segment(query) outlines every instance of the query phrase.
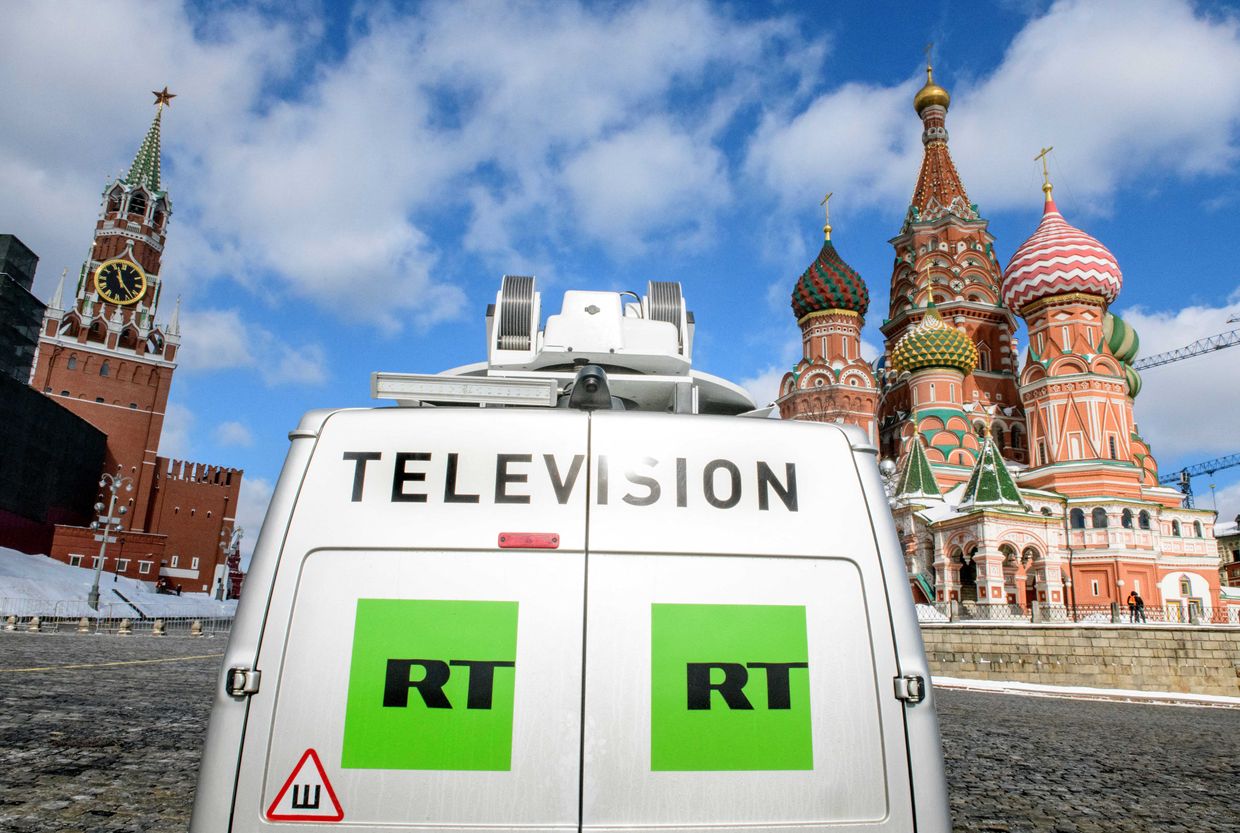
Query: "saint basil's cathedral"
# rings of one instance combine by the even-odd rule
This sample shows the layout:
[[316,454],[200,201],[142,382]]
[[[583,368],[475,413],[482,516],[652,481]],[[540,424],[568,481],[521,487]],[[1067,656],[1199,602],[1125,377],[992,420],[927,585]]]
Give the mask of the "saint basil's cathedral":
[[[1133,406],[1142,382],[1131,364],[1139,347],[1136,333],[1108,309],[1122,290],[1122,270],[1104,245],[1065,220],[1054,200],[1043,154],[1045,203],[1040,224],[1002,269],[986,221],[971,202],[949,152],[946,119],[951,97],[927,69],[927,81],[913,100],[923,126],[924,158],[895,247],[889,310],[882,324],[885,352],[873,365],[862,358],[860,333],[869,304],[868,286],[835,249],[828,221],[822,251],[793,287],[792,307],[803,337],[804,356],[781,381],[777,403],[783,418],[849,423],[864,429],[886,460],[892,504],[916,601],[954,604],[983,616],[1028,610],[1035,601],[1045,610],[1125,604],[1131,591],[1183,622],[1219,606],[1219,582],[1213,536],[1214,512],[1182,507],[1182,493],[1158,483],[1157,462],[1138,431]],[[1027,324],[1029,344],[1023,364],[1018,362],[1017,315]]]

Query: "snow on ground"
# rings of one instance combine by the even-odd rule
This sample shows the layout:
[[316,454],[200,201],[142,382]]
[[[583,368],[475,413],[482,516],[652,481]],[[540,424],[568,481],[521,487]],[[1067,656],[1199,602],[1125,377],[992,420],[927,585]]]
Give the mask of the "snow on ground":
[[1205,705],[1219,707],[1240,708],[1240,697],[1203,694],[1051,685],[1032,683],[971,679],[934,675],[931,683],[937,687],[966,690],[1083,699],[1099,699],[1201,706]]
[[205,593],[186,593],[179,597],[155,593],[153,583],[117,576],[106,571],[101,574],[99,611],[92,610],[85,602],[93,580],[94,569],[70,566],[45,556],[29,555],[0,547],[0,615],[59,617],[156,618],[192,617],[197,618],[230,618],[235,614],[236,600],[217,601]]

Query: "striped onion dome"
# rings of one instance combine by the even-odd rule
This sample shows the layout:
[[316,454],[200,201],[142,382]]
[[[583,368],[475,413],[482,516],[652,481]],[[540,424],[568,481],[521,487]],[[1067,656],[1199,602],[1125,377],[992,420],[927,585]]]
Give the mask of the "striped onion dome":
[[1142,387],[1142,382],[1139,372],[1129,364],[1125,363],[1123,368],[1128,388],[1128,397],[1135,399]]
[[975,345],[964,333],[942,321],[934,307],[930,306],[921,321],[906,332],[891,350],[892,365],[898,372],[911,372],[928,368],[946,368],[955,369],[968,376],[978,363],[978,352]]
[[1103,328],[1104,338],[1113,356],[1121,362],[1131,363],[1139,350],[1139,340],[1137,332],[1128,324],[1119,317],[1110,312],[1106,313]]
[[861,276],[843,260],[832,244],[831,239],[827,239],[816,259],[797,281],[792,294],[792,308],[798,320],[811,313],[835,309],[849,310],[863,316],[868,309],[869,299],[867,286]]
[[1114,256],[1094,238],[1066,222],[1048,192],[1042,220],[1032,236],[1018,248],[1004,273],[1002,293],[1005,304],[1018,314],[1029,304],[1042,298],[1065,293],[1078,292],[1100,296],[1108,303],[1114,301],[1122,288],[1122,275]]

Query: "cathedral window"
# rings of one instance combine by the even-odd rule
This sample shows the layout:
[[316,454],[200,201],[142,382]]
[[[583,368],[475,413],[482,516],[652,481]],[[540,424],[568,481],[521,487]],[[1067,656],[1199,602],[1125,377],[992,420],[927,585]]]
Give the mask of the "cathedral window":
[[1172,520],[1171,528],[1172,530],[1172,535],[1177,537],[1181,536],[1181,531],[1180,522],[1177,520]]
[[178,567],[179,560],[179,556],[172,554],[170,562],[170,567],[174,568]]
[[70,356],[67,361],[67,369],[72,370],[76,369],[77,363],[77,356]]
[[1070,331],[1067,325],[1061,327],[1062,346],[1065,351],[1069,351],[1071,347]]
[[1108,440],[1110,458],[1114,460],[1118,460],[1118,455],[1116,438],[1112,435],[1107,438]]
[[95,400],[96,403],[104,403],[105,401],[103,397],[96,397]]
[[1039,465],[1047,465],[1047,447],[1044,440],[1039,440],[1038,445],[1038,451]]
[[1085,516],[1083,510],[1078,508],[1070,510],[1070,526],[1074,529],[1085,529]]
[[984,371],[991,371],[991,359],[989,347],[985,344],[978,344],[978,369]]
[[1108,525],[1108,518],[1105,509],[1097,507],[1092,510],[1091,517],[1091,523],[1094,528],[1106,528]]
[[1204,537],[1202,524],[1198,521],[1194,521],[1193,525],[1194,533],[1195,537],[1199,538]]
[[106,377],[110,375],[110,365],[109,361],[105,359],[102,363],[100,367],[99,374],[102,377]]
[[1044,334],[1040,332],[1037,335],[1038,351],[1041,355],[1045,350],[1044,339]]
[[1180,588],[1180,592],[1182,596],[1187,596],[1191,595],[1191,581],[1185,577],[1180,580],[1179,584]]
[[196,570],[199,568],[199,557],[191,557],[191,569]]
[[1121,518],[1121,524],[1123,528],[1129,529],[1133,528],[1133,512],[1129,509],[1125,508],[1122,513]]
[[936,400],[936,388],[935,383],[929,383],[929,397],[932,402]]
[[137,409],[137,403],[133,402],[129,403],[129,408],[132,409]]
[[70,396],[70,392],[67,390],[62,390],[59,395],[66,396]]
[[1150,523],[1150,516],[1148,512],[1144,510],[1139,512],[1138,521],[1139,529],[1148,530],[1151,528]]
[[1010,436],[1010,440],[1012,448],[1019,449],[1023,448],[1023,433],[1021,430],[1019,425],[1014,425],[1011,430]]

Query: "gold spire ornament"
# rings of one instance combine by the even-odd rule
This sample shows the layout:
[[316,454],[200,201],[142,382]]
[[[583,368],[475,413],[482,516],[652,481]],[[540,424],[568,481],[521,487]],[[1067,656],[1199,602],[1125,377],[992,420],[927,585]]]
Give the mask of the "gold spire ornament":
[[172,98],[176,98],[176,94],[172,94],[166,84],[162,91],[151,91],[155,98],[155,103],[161,112],[164,106],[170,106]]
[[919,116],[924,109],[930,106],[940,106],[946,109],[950,104],[950,96],[946,89],[933,82],[933,67],[931,61],[931,55],[934,43],[927,43],[925,48],[926,60],[926,75],[927,79],[925,84],[914,97],[914,107]]
[[1047,164],[1047,155],[1053,150],[1053,146],[1049,146],[1041,149],[1040,153],[1034,157],[1034,162],[1041,161],[1042,165],[1044,182],[1042,188],[1047,200],[1050,200],[1053,188],[1052,182],[1050,182]]
[[823,229],[825,241],[830,241],[832,228],[829,221],[829,199],[833,196],[833,192],[828,192],[820,202],[820,205],[824,207],[824,225]]

